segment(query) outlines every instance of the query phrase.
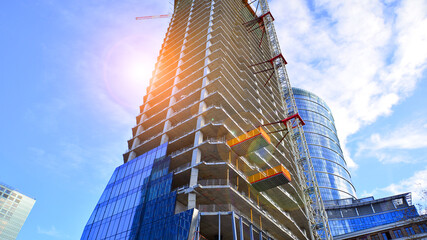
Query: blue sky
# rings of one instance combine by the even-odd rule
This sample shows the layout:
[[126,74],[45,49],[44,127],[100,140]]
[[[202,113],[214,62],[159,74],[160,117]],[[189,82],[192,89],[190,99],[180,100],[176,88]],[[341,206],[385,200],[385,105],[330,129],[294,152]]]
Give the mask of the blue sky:
[[[0,99],[2,113],[0,147],[1,170],[0,180],[37,199],[37,201],[18,238],[24,240],[79,239],[83,228],[115,167],[122,163],[122,154],[126,149],[146,85],[150,77],[168,25],[168,19],[136,21],[134,17],[168,13],[172,7],[168,1],[143,0],[109,1],[105,0],[91,1],[76,0],[72,2],[48,0],[30,1],[4,1],[0,13]],[[422,0],[344,1],[340,3],[331,0],[307,1],[294,0],[282,1],[275,0],[271,3],[282,50],[288,62],[288,69],[292,85],[312,91],[324,99],[332,109],[340,137],[359,197],[371,195],[378,197],[414,190],[415,202],[419,199],[418,192],[427,188],[427,89],[427,2]]]

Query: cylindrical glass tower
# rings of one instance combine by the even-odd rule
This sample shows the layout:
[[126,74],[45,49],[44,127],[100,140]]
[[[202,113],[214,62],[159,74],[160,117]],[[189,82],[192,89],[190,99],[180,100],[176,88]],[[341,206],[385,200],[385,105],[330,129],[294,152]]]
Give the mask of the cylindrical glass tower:
[[351,177],[346,165],[340,145],[332,114],[329,108],[324,101],[314,94],[305,90],[297,88],[293,88],[294,95],[299,114],[305,122],[303,129],[304,130],[310,154],[313,164],[323,201],[347,198],[356,198],[355,189],[351,181]]

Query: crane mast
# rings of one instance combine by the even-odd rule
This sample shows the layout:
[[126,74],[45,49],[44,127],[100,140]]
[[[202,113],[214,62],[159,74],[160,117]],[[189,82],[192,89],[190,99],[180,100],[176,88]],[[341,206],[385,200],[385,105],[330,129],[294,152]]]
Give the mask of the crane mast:
[[[293,126],[291,122],[287,120],[286,124],[291,140],[290,142],[296,163],[298,173],[298,177],[305,193],[303,197],[307,211],[308,216],[310,223],[312,237],[315,239],[332,239],[332,237],[328,222],[327,216],[320,192],[313,165],[310,156],[302,125],[304,125],[300,118],[296,118],[297,124]],[[271,56],[271,62],[274,68],[275,75],[279,82],[279,89],[283,90],[282,104],[286,112],[286,117],[294,116],[298,111],[287,72],[285,66],[286,62],[282,55],[277,35],[273,23],[273,18],[270,12],[267,0],[259,0],[259,4],[261,8],[261,20],[263,21],[265,34],[268,42]]]

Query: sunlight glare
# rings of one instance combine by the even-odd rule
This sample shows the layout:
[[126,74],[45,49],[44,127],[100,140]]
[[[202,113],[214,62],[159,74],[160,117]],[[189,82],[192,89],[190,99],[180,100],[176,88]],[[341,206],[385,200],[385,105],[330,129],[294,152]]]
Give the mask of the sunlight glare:
[[146,88],[152,75],[156,58],[155,52],[149,44],[144,44],[144,36],[130,36],[112,45],[108,50],[104,65],[104,82],[110,96],[123,107],[129,109],[135,109],[142,104],[142,98],[145,94]]

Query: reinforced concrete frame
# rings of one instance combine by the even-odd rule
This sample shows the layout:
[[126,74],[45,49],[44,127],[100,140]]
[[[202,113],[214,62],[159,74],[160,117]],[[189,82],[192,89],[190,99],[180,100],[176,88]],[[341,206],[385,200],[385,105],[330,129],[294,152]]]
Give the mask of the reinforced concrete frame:
[[247,239],[252,240],[275,240],[269,233],[269,232],[262,229],[262,218],[258,224],[240,215],[234,211],[219,211],[217,212],[199,212],[198,216],[196,220],[197,224],[194,232],[195,233],[189,236],[189,240],[193,240],[216,239],[220,240],[224,239],[241,240]]
[[[241,22],[249,21],[256,15],[242,5],[242,1],[210,1],[180,0],[175,2],[175,10],[148,89],[140,113],[137,117],[137,125],[132,129],[133,137],[128,142],[128,149],[124,156],[125,162],[160,144],[168,142],[167,154],[172,158],[168,171],[173,172],[172,189],[177,191],[175,214],[193,208],[206,212],[217,212],[219,209],[205,209],[209,206],[217,207],[223,204],[232,204],[233,208],[220,210],[226,212],[232,211],[256,222],[261,216],[263,227],[262,237],[272,236],[276,239],[308,239],[310,230],[302,198],[304,192],[299,180],[263,192],[256,191],[247,180],[247,176],[283,164],[290,172],[294,179],[298,180],[296,166],[288,140],[281,143],[278,150],[271,145],[265,148],[260,155],[257,151],[249,156],[238,156],[232,152],[226,141],[260,125],[288,117],[281,109],[283,94],[279,88],[270,86],[276,84],[277,79],[273,79],[274,84],[261,89],[262,79],[253,75],[247,66],[271,57],[271,64],[275,65],[278,59],[284,60],[283,56],[269,56],[269,47],[267,41],[262,41],[259,48],[258,40],[262,33],[258,30],[249,35]],[[272,135],[273,142],[280,142],[281,135]],[[272,18],[272,14],[264,14],[261,19],[263,24],[266,18]],[[201,240],[204,231],[203,222],[199,232]],[[271,125],[268,130],[279,130],[278,126]],[[259,234],[254,229],[253,235],[256,239]],[[221,222],[230,221],[223,217]],[[239,17],[246,19],[239,23]],[[236,223],[237,230],[241,226]],[[229,23],[236,23],[234,27]],[[204,214],[201,219],[209,215]]]

